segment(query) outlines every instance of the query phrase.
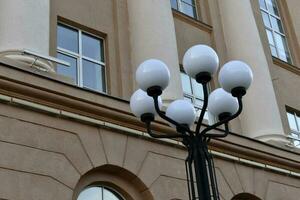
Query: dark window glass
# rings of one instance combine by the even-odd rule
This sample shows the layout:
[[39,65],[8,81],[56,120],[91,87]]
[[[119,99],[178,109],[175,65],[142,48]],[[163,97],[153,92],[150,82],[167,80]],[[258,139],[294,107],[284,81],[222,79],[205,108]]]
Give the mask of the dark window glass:
[[267,6],[269,12],[274,15],[279,16],[279,12],[277,7],[276,0],[266,0]]
[[265,26],[271,28],[271,24],[269,18],[269,16],[266,12],[262,11],[262,15],[264,24]]
[[174,9],[178,10],[178,7],[177,0],[171,0],[171,7]]
[[103,47],[102,40],[101,40],[97,38],[86,34],[82,34],[82,50],[83,56],[85,56],[93,59],[99,61],[104,61],[103,49],[101,49],[102,45]]
[[183,73],[181,73],[181,80],[184,93],[192,95],[192,92],[190,80],[189,76]]
[[182,8],[182,12],[191,17],[196,18],[196,12],[195,7],[191,5],[184,2],[181,3]]
[[61,25],[58,25],[57,32],[57,46],[64,49],[77,53],[79,52],[78,32],[78,31],[69,27]]
[[105,72],[104,67],[101,66],[101,65],[85,60],[83,60],[83,87],[98,91],[102,91],[105,92]]
[[267,8],[266,7],[265,0],[259,0],[260,7],[266,10]]
[[182,0],[182,2],[192,5],[195,5],[194,0]]
[[290,59],[288,51],[285,37],[279,34],[275,33],[274,36],[275,36],[275,40],[279,56],[279,58],[285,61],[290,61]]
[[279,33],[283,33],[283,28],[280,20],[276,18],[271,16],[271,20],[272,28],[276,31],[281,32]]
[[195,79],[192,79],[192,83],[193,91],[194,96],[195,96],[201,99],[204,99],[203,89],[201,84],[197,83]]
[[73,57],[69,56],[59,53],[57,54],[57,58],[58,58],[67,62],[70,63],[70,67],[69,67],[62,65],[58,64],[57,67],[57,73],[71,78],[74,82],[75,83],[77,83],[77,59]]

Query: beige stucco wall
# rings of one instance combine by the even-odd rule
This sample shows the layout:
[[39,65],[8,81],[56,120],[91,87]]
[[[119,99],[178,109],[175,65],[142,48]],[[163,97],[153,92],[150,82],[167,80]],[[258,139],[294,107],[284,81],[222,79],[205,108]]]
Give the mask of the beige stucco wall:
[[[127,1],[123,0],[114,0],[110,1],[102,0],[83,1],[79,0],[55,0],[51,2],[51,12],[50,37],[51,55],[56,56],[56,32],[57,22],[60,20],[66,19],[68,24],[75,26],[77,28],[105,37],[106,49],[105,47],[106,59],[106,69],[107,75],[108,93],[114,96],[120,97],[125,99],[129,99],[132,93],[132,84],[133,80],[130,59],[130,46],[129,41],[128,20]],[[72,9],[70,9],[70,5],[72,5]]]
[[[47,115],[6,104],[0,104],[1,111],[0,124],[2,132],[0,136],[1,140],[0,145],[1,152],[0,167],[0,175],[1,181],[0,186],[0,198],[17,200],[30,199],[60,200],[76,199],[77,190],[84,187],[83,182],[78,186],[81,177],[91,170],[95,171],[90,181],[96,181],[122,188],[119,192],[124,192],[128,199],[138,200],[152,199],[156,200],[175,199],[188,199],[185,176],[184,160],[187,154],[183,149],[114,131],[80,123],[75,121]],[[216,169],[221,199],[230,200],[234,195],[245,192],[253,194],[262,199],[269,200],[283,199],[288,200],[296,200],[299,195],[300,180],[295,178],[283,175],[231,161],[215,158]],[[106,166],[107,171],[101,171],[101,166]],[[86,179],[84,183],[91,183]],[[114,172],[114,168],[120,169]]]
[[299,75],[289,71],[279,66],[274,64],[272,68],[274,75],[273,81],[274,87],[279,104],[279,106],[281,114],[283,120],[283,124],[286,132],[288,135],[290,132],[290,130],[286,115],[286,106],[299,110],[300,106],[300,99],[299,92],[295,92],[295,91],[299,91],[300,85],[300,77]]
[[296,43],[298,46],[299,49],[300,42],[299,44],[300,38],[300,21],[298,19],[300,18],[300,14],[299,12],[300,6],[299,1],[295,0],[286,0],[286,3],[288,7],[288,11],[286,11],[290,14],[292,21],[291,20],[292,25],[288,26],[294,29],[293,31],[296,33],[297,38],[292,38],[292,41]]
[[38,0],[40,1],[30,0],[26,1],[20,0],[2,0],[0,3],[0,51],[11,50],[19,50],[25,48],[43,55],[49,55],[49,19],[50,5],[49,0]]

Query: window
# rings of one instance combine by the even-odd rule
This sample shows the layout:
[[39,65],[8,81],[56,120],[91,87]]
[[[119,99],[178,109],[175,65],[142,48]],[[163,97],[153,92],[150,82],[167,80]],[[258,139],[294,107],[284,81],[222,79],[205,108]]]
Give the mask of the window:
[[264,23],[270,48],[271,50],[272,56],[276,57],[286,62],[291,63],[292,63],[286,37],[280,16],[280,15],[276,0],[259,0],[260,8],[262,16],[263,22]]
[[294,146],[299,147],[300,147],[300,114],[295,112],[289,112],[288,110],[287,115],[288,121],[291,132],[291,137],[294,138],[293,142]]
[[92,186],[88,187],[81,192],[78,197],[77,200],[124,200],[118,193],[111,189],[106,187],[98,186]]
[[193,18],[197,18],[197,16],[195,0],[171,0],[171,4],[172,8],[181,12]]
[[[191,78],[186,74],[182,72],[181,73],[181,79],[183,90],[184,95],[184,99],[188,100],[189,101],[194,105],[197,112],[197,116],[200,116],[202,105],[203,107],[204,97],[202,85],[197,83],[195,79]],[[204,116],[204,118],[208,120],[209,119],[208,112],[206,112]]]
[[57,73],[71,78],[78,86],[95,91],[102,92],[106,92],[105,68],[104,49],[104,43],[103,39],[93,35],[66,25],[62,24],[58,24],[57,31],[57,57],[71,64],[70,68],[62,65],[57,65]]

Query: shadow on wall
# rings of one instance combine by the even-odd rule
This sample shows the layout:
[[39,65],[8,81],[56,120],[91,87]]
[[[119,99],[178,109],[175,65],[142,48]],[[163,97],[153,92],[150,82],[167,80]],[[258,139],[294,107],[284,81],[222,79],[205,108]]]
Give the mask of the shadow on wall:
[[261,200],[261,199],[249,193],[241,193],[236,195],[230,200]]

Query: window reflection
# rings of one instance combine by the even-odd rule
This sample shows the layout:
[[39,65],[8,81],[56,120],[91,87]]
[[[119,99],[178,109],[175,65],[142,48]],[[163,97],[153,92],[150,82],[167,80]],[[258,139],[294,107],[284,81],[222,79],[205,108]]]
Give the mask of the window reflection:
[[57,46],[73,52],[78,53],[79,52],[78,35],[78,31],[69,27],[61,25],[59,25],[57,29]]
[[65,55],[61,53],[58,53],[56,57],[67,62],[71,65],[68,67],[58,64],[57,67],[57,73],[61,74],[62,75],[66,76],[72,79],[74,83],[77,83],[77,59],[73,57]]
[[119,194],[111,189],[105,187],[97,186],[93,186],[85,189],[80,193],[77,199],[78,200],[124,200]]

